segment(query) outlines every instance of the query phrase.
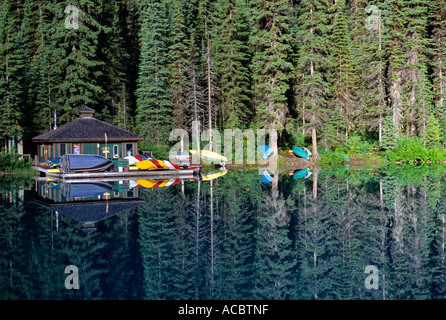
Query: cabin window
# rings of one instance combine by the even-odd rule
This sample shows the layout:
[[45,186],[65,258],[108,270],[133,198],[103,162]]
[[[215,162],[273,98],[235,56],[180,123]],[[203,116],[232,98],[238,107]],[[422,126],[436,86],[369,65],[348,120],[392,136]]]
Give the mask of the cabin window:
[[117,145],[113,145],[113,158],[119,158],[119,146]]
[[80,144],[74,144],[73,147],[73,154],[79,154],[81,153],[80,150],[81,149],[80,146],[81,148]]

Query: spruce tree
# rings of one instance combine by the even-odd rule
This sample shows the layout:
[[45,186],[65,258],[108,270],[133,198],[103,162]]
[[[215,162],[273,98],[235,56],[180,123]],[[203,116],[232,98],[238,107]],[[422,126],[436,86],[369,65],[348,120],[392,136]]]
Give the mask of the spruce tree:
[[322,128],[324,122],[327,116],[328,94],[329,96],[330,85],[327,79],[327,75],[330,62],[328,55],[329,51],[328,44],[328,17],[327,8],[328,4],[325,0],[311,1],[303,0],[299,8],[298,17],[299,32],[297,36],[300,39],[299,56],[295,70],[297,103],[296,111],[302,115],[304,126],[311,131],[313,150],[313,154],[315,158],[319,157],[317,150],[317,131]]
[[[195,48],[195,40],[193,35],[191,35],[189,43],[190,48],[187,52],[188,56],[187,75],[187,86],[185,87],[186,101],[186,113],[182,115],[185,120],[188,124],[194,121],[201,123],[202,120],[205,116],[205,112],[204,108],[206,99],[205,98],[205,91],[201,84],[201,75],[198,69],[199,56]],[[198,132],[195,132],[196,140],[191,143],[200,148],[200,136]]]
[[430,15],[432,30],[432,39],[433,47],[429,55],[433,69],[432,75],[433,89],[433,97],[436,114],[441,126],[443,127],[443,135],[446,135],[446,70],[446,7],[443,0],[433,0],[432,7],[430,11]]
[[65,122],[69,120],[69,115],[63,114],[56,104],[57,94],[57,88],[62,82],[62,67],[60,57],[64,56],[64,49],[51,43],[51,39],[55,30],[52,3],[45,3],[40,6],[37,15],[37,23],[35,36],[36,48],[36,53],[34,57],[36,62],[36,71],[33,75],[32,83],[34,84],[32,95],[35,96],[35,112],[36,116],[34,122],[37,133],[41,133],[53,129],[54,120],[53,118],[54,110],[58,110],[58,118],[62,117]]
[[[251,4],[252,26],[251,37],[250,41],[254,52],[252,65],[254,100],[256,115],[256,122],[259,127],[274,129],[280,132],[284,129],[288,112],[288,103],[286,94],[290,88],[290,79],[292,67],[291,61],[291,50],[289,29],[290,15],[290,11],[288,1],[282,0],[267,1],[255,0]],[[274,142],[270,145],[277,155],[277,146]]]
[[21,109],[23,110],[21,119],[20,120],[20,125],[25,128],[23,132],[25,139],[34,136],[32,130],[34,117],[23,116],[23,114],[27,114],[34,111],[34,106],[36,95],[35,87],[36,85],[34,76],[38,71],[38,60],[39,56],[36,52],[36,43],[34,40],[38,24],[35,18],[38,14],[39,4],[34,0],[25,0],[23,4],[23,17],[21,22],[19,40],[23,52],[24,64],[23,63],[22,81],[23,95]]
[[18,121],[20,120],[22,112],[21,108],[24,101],[23,83],[24,59],[24,51],[21,46],[20,19],[21,6],[19,2],[8,0],[0,2],[0,135],[5,138],[9,138],[22,133]]
[[[197,39],[201,40],[201,72],[203,80],[204,80],[202,84],[205,89],[206,101],[206,115],[201,123],[209,130],[209,142],[213,141],[212,133],[212,129],[215,125],[216,111],[215,97],[218,90],[216,83],[216,77],[214,57],[215,50],[214,52],[213,44],[211,39],[213,26],[213,12],[212,1],[208,0],[200,0],[198,4],[197,22],[198,21],[196,32]],[[212,147],[212,143],[208,144]]]
[[418,101],[415,104],[416,112],[416,116],[418,127],[419,136],[421,136],[426,129],[427,122],[432,112],[432,87],[431,83],[428,78],[427,63],[424,59],[424,63],[419,66],[419,78],[415,86]]
[[130,55],[126,47],[125,36],[124,32],[126,31],[125,23],[123,15],[125,9],[120,2],[105,3],[101,16],[101,21],[104,26],[104,32],[100,34],[100,43],[98,55],[101,61],[108,61],[102,67],[102,73],[100,78],[101,87],[105,90],[101,98],[101,104],[106,106],[100,110],[96,110],[105,113],[110,113],[109,119],[104,119],[109,122],[122,128],[128,129],[130,125],[129,117],[131,113],[130,106],[130,97],[127,91],[126,70],[130,59]]
[[423,135],[425,146],[428,148],[435,148],[433,147],[439,148],[441,147],[442,135],[442,134],[439,123],[436,117],[432,114],[431,114],[427,123],[426,128],[426,129]]
[[137,123],[139,130],[149,144],[159,146],[167,143],[170,130],[172,127],[172,108],[171,95],[168,89],[168,84],[169,74],[167,66],[168,58],[168,34],[166,13],[166,9],[161,1],[153,0],[148,3],[148,6],[144,13],[143,23],[141,29],[141,59],[139,71],[137,94]]
[[404,64],[407,59],[404,46],[404,27],[405,23],[403,14],[402,13],[402,4],[395,0],[389,1],[388,8],[390,17],[388,17],[389,25],[389,62],[387,78],[388,78],[388,86],[390,102],[390,106],[393,116],[393,122],[399,135],[401,131],[403,108],[403,93],[402,91],[404,75]]
[[341,112],[341,108],[337,105],[334,110],[330,114],[329,118],[325,122],[321,135],[321,139],[324,147],[329,149],[333,147],[339,146],[343,144],[346,127],[345,119]]
[[170,76],[168,84],[171,92],[172,105],[173,109],[173,116],[176,127],[185,129],[187,125],[187,119],[185,115],[186,111],[187,103],[186,91],[187,81],[188,55],[189,43],[185,25],[184,10],[181,4],[177,1],[171,1],[170,6],[170,35],[169,58],[169,72]]
[[387,115],[384,120],[382,142],[380,146],[382,149],[387,151],[391,150],[396,147],[397,143],[397,138],[396,129],[393,120],[392,116],[388,115]]
[[93,108],[97,107],[104,91],[98,83],[98,79],[102,73],[101,67],[105,64],[98,57],[99,36],[106,28],[100,23],[99,18],[102,11],[102,6],[98,6],[91,0],[77,0],[68,5],[59,2],[53,3],[51,9],[53,14],[52,29],[50,35],[49,44],[54,51],[60,49],[61,56],[57,56],[57,67],[61,81],[56,87],[54,101],[60,113],[61,122],[70,121],[77,116],[78,109],[87,105]]
[[[382,139],[382,128],[384,120],[384,114],[386,106],[386,80],[385,73],[387,48],[386,44],[387,42],[383,20],[384,11],[380,8],[369,8],[370,14],[375,16],[367,18],[374,20],[370,20],[374,23],[365,30],[362,36],[361,48],[362,55],[360,59],[361,65],[359,73],[360,79],[359,94],[359,98],[364,108],[365,117],[363,119],[366,129],[372,131],[378,131],[378,142],[381,143]],[[366,26],[358,26],[358,28],[366,29]],[[373,9],[379,12],[371,11]]]
[[426,36],[427,26],[427,14],[430,1],[408,0],[402,2],[393,0],[389,1],[390,29],[390,44],[388,76],[390,81],[389,90],[394,123],[400,133],[404,132],[409,136],[413,136],[422,131],[423,121],[422,115],[425,107],[429,104],[429,88],[427,83],[421,87],[416,84],[420,82],[425,82],[426,58],[426,49],[428,45],[428,40]]
[[214,40],[216,55],[216,60],[217,72],[219,77],[218,86],[220,90],[219,99],[219,106],[221,116],[225,127],[230,128],[242,128],[246,127],[252,114],[250,107],[251,92],[250,85],[250,75],[248,65],[249,61],[248,44],[248,39],[247,18],[244,11],[247,8],[238,0],[221,0],[216,3],[217,12],[215,22]]
[[345,0],[338,0],[335,5],[334,21],[331,39],[332,57],[333,61],[332,65],[333,69],[332,86],[332,105],[340,107],[341,111],[345,118],[346,126],[346,137],[347,139],[350,128],[354,126],[353,120],[354,120],[356,111],[353,90],[354,92],[355,86],[352,59],[350,37],[350,32],[347,25],[346,8]]

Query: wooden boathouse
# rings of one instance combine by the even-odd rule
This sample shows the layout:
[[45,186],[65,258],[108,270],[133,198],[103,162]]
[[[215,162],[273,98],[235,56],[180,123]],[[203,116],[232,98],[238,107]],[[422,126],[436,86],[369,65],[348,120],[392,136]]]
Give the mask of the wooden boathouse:
[[79,110],[79,118],[55,129],[34,137],[32,141],[37,144],[37,162],[42,163],[49,159],[60,157],[65,154],[90,154],[102,156],[109,159],[114,159],[123,158],[128,155],[138,155],[137,142],[143,140],[142,136],[120,128],[97,119],[93,117],[95,110],[88,107],[84,107]]

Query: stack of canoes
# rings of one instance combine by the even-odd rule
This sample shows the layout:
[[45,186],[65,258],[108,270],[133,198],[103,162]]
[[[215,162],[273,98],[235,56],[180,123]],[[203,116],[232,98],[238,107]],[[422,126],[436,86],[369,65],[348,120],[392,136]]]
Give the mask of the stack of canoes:
[[[59,158],[50,159],[41,164],[41,166],[46,167],[48,172],[99,172],[104,171],[111,167],[113,164],[112,160],[107,159],[107,158],[95,155],[81,154],[83,155],[66,154]],[[135,156],[127,156],[126,158],[129,162],[129,169],[138,170],[190,170],[194,173],[200,172],[200,168],[196,167],[190,168],[178,166],[176,163],[166,160],[157,160],[152,157],[145,155],[139,155]]]
[[171,161],[167,160],[157,160],[152,157],[144,155],[140,155],[136,156],[129,156],[125,157],[129,162],[129,170],[190,170],[195,173],[201,172],[199,167],[190,167],[192,168],[185,167],[181,167],[175,163]]

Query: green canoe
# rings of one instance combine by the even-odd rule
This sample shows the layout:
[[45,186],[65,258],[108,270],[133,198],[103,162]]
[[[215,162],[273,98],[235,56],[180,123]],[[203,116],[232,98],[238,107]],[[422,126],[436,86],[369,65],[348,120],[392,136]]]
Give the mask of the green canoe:
[[309,159],[309,155],[310,156],[313,154],[307,148],[303,147],[300,148],[293,146],[292,149],[295,155],[301,157],[305,159]]

